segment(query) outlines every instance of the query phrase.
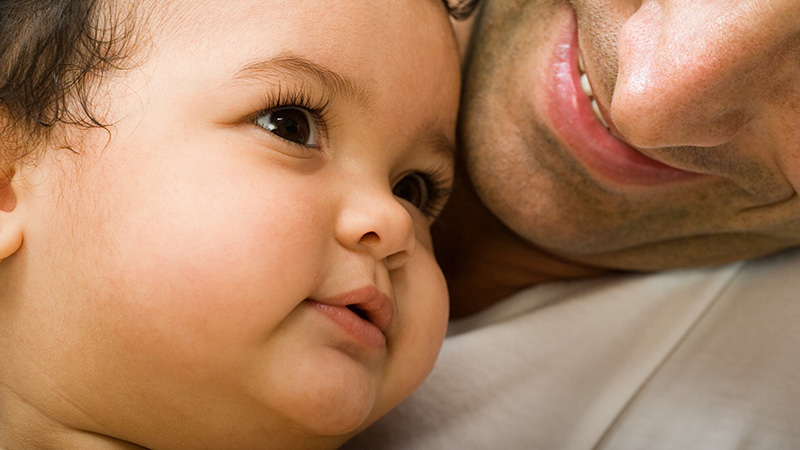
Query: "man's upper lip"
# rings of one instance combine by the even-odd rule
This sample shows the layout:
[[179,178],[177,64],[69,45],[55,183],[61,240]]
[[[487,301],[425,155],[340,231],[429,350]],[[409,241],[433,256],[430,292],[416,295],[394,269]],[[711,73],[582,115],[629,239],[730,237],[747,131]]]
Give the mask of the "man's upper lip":
[[373,324],[386,334],[393,322],[394,308],[394,303],[391,297],[383,292],[375,286],[368,285],[346,292],[328,297],[311,299],[319,303],[333,306],[346,307]]

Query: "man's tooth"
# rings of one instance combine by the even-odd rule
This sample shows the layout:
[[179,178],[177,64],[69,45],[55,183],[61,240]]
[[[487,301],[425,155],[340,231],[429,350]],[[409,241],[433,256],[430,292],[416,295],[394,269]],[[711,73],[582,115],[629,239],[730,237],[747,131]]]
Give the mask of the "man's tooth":
[[591,106],[592,110],[597,118],[600,122],[605,128],[609,129],[608,125],[604,119],[600,111],[597,103],[596,100],[592,99],[591,104]]
[[593,97],[593,92],[590,85],[587,74],[585,74],[585,73],[581,75],[580,80],[581,87],[585,95],[589,97]]
[[587,75],[585,69],[581,55],[579,53],[578,58],[578,66],[580,74],[580,82],[581,88],[584,94],[591,99],[591,109],[598,120],[605,128],[610,130],[610,128],[600,112],[599,107],[596,101]]

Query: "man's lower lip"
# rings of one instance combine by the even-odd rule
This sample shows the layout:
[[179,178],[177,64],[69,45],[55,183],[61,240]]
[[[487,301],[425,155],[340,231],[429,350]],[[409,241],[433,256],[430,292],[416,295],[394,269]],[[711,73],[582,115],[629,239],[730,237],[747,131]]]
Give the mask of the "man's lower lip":
[[697,174],[672,167],[650,158],[611,135],[605,127],[601,125],[591,110],[590,101],[580,89],[577,62],[578,45],[576,24],[574,16],[570,16],[557,46],[550,65],[549,82],[545,98],[545,112],[558,139],[589,172],[613,184],[620,185],[655,185],[671,181],[697,177]]
[[386,347],[386,338],[382,331],[375,325],[368,321],[363,319],[354,312],[345,306],[337,306],[325,304],[311,300],[306,300],[307,303],[317,311],[335,323],[354,340],[359,344],[367,348],[374,349],[382,349]]

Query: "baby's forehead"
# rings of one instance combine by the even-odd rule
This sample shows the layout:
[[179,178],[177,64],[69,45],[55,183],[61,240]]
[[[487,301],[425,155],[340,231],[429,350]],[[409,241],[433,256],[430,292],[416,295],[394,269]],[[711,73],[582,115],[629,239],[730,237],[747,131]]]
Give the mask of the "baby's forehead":
[[[119,8],[126,14],[134,12],[133,16],[145,19],[152,31],[167,33],[171,35],[191,34],[212,27],[224,25],[218,10],[204,8],[208,3],[185,0],[162,2],[154,0],[126,0]],[[304,15],[312,26],[323,17],[327,20],[336,20],[337,16],[335,12],[338,4],[354,4],[347,0],[296,0],[289,2],[278,0],[263,0],[256,3],[260,9],[273,9],[289,7],[293,10],[291,15],[295,19]],[[417,6],[428,5],[434,5],[444,15],[450,14],[455,17],[465,16],[472,11],[478,0],[413,0],[404,6],[416,10],[424,9]],[[224,10],[231,12],[234,17],[239,11],[245,15],[254,2],[242,1],[224,2]],[[376,0],[364,3],[363,9],[381,9],[388,12],[395,0]],[[384,14],[382,20],[392,20],[391,14]],[[358,33],[359,29],[352,29],[352,33]],[[269,27],[270,23],[263,23],[262,26]],[[423,8],[428,11],[434,11],[430,8]]]
[[[136,16],[141,17],[138,42],[149,41],[152,52],[144,52],[148,56],[178,49],[169,54],[174,59],[195,58],[198,70],[208,70],[210,64],[233,63],[231,55],[235,54],[243,56],[237,63],[237,69],[252,59],[264,58],[283,52],[290,52],[305,56],[309,55],[335,69],[338,61],[349,55],[357,55],[365,66],[379,61],[375,57],[400,48],[391,42],[401,40],[415,40],[418,34],[437,35],[452,34],[452,28],[447,20],[447,10],[442,0],[370,1],[335,0],[316,0],[288,2],[272,1],[241,0],[234,2],[148,2],[136,7]],[[427,53],[441,52],[443,48],[428,47]],[[396,60],[408,55],[397,55]]]

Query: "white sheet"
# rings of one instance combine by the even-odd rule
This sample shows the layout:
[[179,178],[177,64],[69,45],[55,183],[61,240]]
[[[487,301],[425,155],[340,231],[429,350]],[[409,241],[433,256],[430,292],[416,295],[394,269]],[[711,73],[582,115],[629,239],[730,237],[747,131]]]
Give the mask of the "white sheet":
[[629,275],[533,287],[472,318],[453,324],[433,373],[420,390],[389,415],[344,447],[348,449],[681,449],[800,449],[800,250],[764,259],[717,268],[674,271],[648,275]]

